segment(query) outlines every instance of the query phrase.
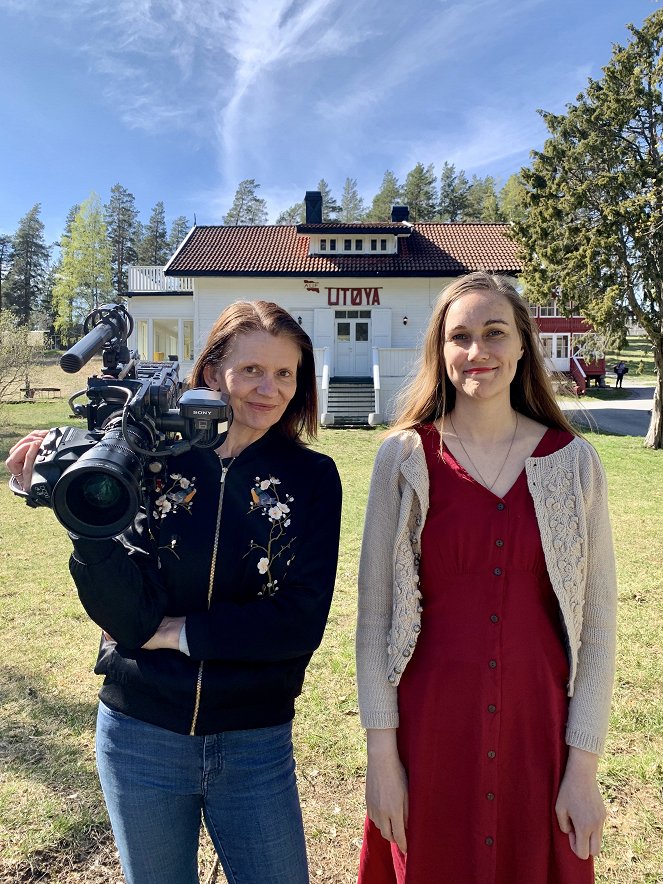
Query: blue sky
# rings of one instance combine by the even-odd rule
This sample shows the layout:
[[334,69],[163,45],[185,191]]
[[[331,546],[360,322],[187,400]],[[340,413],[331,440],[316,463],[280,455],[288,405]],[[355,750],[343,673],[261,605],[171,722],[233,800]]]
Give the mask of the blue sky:
[[368,204],[388,168],[402,181],[416,162],[433,163],[439,175],[444,160],[472,175],[494,175],[500,183],[528,161],[529,151],[542,145],[546,133],[536,108],[560,112],[610,60],[612,44],[628,42],[627,22],[638,25],[660,5],[658,0],[304,0],[0,0],[0,80],[3,89],[0,134],[0,233],[13,233],[21,216],[39,201],[49,242],[59,237],[69,208],[95,191],[105,203],[115,182],[132,191],[144,222],[158,200],[164,200],[168,221],[181,214],[201,224],[221,223],[240,179],[256,178],[272,220],[325,178],[339,199],[346,176],[353,177]]

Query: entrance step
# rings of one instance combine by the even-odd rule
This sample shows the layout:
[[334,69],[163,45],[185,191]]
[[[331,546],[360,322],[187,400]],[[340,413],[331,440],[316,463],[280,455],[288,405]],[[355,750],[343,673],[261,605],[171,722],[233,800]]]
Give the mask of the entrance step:
[[343,379],[342,381],[332,380],[329,387],[328,396],[327,418],[325,422],[337,426],[369,426],[369,415],[375,411],[375,396],[372,382],[368,382],[361,379]]

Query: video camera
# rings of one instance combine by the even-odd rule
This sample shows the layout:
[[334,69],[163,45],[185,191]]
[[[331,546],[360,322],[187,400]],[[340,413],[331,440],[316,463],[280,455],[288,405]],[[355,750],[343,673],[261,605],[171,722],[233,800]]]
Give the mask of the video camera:
[[[179,362],[143,362],[126,345],[133,328],[133,321],[123,304],[106,304],[92,311],[84,322],[84,337],[61,356],[60,365],[65,372],[75,373],[101,350],[103,355],[103,375],[88,378],[87,388],[74,394],[68,401],[74,416],[87,418],[87,430],[69,426],[51,429],[42,444],[34,466],[30,488],[24,491],[13,477],[9,486],[31,506],[50,506],[63,526],[78,536],[90,539],[107,539],[119,535],[132,523],[152,484],[163,475],[166,459],[196,447],[213,448],[218,446],[232,419],[231,409],[221,393],[204,388],[186,390],[180,395]],[[84,394],[90,400],[85,404],[75,402]]]

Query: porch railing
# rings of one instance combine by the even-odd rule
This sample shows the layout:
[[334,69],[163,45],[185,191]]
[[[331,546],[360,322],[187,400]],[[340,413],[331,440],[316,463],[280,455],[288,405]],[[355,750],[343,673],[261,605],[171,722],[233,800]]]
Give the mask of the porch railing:
[[133,293],[146,292],[193,292],[193,278],[185,277],[166,277],[162,266],[130,266],[128,270],[128,290]]

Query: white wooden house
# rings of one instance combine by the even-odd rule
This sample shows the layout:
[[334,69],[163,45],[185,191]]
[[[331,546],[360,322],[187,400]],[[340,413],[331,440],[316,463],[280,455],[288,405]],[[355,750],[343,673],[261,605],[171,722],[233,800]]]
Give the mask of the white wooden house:
[[311,337],[315,351],[322,423],[378,423],[392,416],[393,397],[417,359],[424,332],[439,293],[453,278],[478,269],[515,276],[520,269],[516,244],[507,236],[508,225],[480,223],[409,223],[407,207],[395,206],[389,223],[322,222],[320,193],[306,192],[306,223],[295,226],[195,226],[164,268],[132,267],[129,274],[130,310],[136,322],[132,344],[146,359],[178,358],[185,377],[220,310],[237,299],[273,300],[287,309]]

